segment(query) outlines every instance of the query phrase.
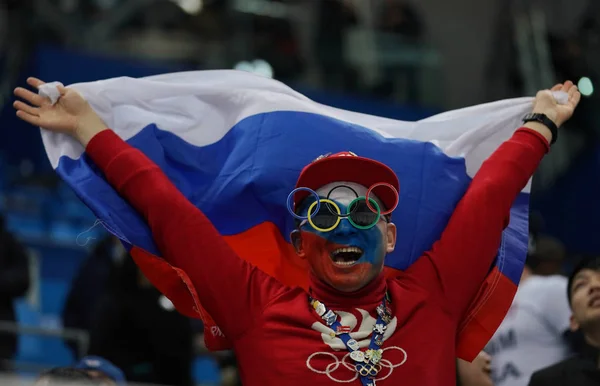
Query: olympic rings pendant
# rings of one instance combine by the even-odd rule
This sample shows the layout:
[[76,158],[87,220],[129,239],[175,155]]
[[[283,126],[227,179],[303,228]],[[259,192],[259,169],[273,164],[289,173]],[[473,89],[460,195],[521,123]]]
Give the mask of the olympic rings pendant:
[[380,364],[360,363],[354,366],[356,371],[360,376],[373,378],[377,376],[377,374],[381,371],[382,367]]

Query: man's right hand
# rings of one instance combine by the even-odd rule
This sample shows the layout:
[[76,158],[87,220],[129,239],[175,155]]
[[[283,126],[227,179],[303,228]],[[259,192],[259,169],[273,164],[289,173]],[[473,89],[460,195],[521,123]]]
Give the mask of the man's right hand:
[[[56,104],[52,105],[49,99],[21,87],[15,89],[14,94],[29,104],[17,100],[13,105],[19,118],[31,124],[52,132],[68,134],[77,140],[85,147],[94,136],[108,127],[91,107],[81,94],[72,89],[59,86],[60,96]],[[37,78],[28,78],[27,83],[36,89],[45,83]]]

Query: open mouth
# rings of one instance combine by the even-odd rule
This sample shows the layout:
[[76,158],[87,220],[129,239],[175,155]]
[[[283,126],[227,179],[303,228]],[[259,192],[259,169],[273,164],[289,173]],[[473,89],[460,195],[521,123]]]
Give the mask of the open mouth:
[[588,303],[588,306],[591,307],[600,307],[600,295],[595,295],[597,296],[593,296]]
[[361,258],[363,254],[363,250],[357,247],[342,247],[344,248],[339,248],[331,252],[330,256],[332,260],[336,265],[346,267],[350,266],[354,264]]

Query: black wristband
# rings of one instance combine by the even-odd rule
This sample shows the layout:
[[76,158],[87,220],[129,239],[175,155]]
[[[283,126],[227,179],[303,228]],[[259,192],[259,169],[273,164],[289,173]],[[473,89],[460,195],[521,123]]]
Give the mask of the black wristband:
[[523,122],[525,123],[534,121],[542,124],[550,130],[552,135],[552,139],[550,145],[552,145],[556,142],[558,134],[558,128],[556,124],[544,114],[540,113],[530,113],[523,118]]

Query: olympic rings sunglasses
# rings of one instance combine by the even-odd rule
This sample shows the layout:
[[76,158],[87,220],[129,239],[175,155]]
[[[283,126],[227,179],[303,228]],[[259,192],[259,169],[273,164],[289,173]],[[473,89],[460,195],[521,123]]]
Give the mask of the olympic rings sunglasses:
[[338,227],[342,220],[347,220],[354,227],[358,229],[365,230],[370,229],[376,225],[381,218],[381,211],[379,206],[375,200],[370,198],[369,201],[371,207],[376,210],[375,212],[369,208],[365,196],[354,198],[346,208],[346,213],[342,213],[339,206],[333,201],[329,199],[320,199],[314,202],[309,206],[306,218],[300,223],[300,227],[308,223],[316,230],[322,232],[329,232]]

